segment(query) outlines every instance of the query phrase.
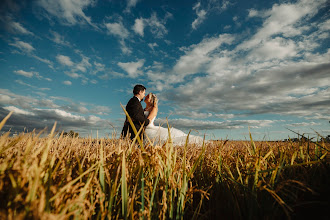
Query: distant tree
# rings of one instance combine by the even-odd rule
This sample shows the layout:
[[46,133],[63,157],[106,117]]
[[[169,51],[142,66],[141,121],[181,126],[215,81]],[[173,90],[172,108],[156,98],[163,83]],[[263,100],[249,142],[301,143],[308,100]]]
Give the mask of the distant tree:
[[79,137],[79,133],[78,132],[74,132],[73,130],[68,131],[70,132],[65,132],[64,131],[63,136],[75,137]]

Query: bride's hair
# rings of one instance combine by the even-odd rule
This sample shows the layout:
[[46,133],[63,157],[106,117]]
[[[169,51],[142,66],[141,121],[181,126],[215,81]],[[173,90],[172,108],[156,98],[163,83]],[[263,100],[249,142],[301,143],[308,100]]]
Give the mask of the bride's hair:
[[158,99],[156,95],[152,93],[149,94],[149,95],[151,106],[155,106],[158,102]]

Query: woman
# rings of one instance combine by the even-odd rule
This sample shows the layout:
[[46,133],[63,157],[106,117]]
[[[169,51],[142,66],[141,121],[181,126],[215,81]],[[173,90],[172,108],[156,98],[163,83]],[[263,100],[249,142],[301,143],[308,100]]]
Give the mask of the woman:
[[[169,135],[168,128],[161,127],[159,126],[155,126],[154,123],[156,116],[155,117],[150,119],[150,123],[148,125],[145,129],[145,134],[148,138],[144,138],[147,142],[149,138],[154,144],[158,144],[160,145],[164,144],[169,137]],[[187,134],[180,130],[174,128],[170,128],[170,134],[172,141],[174,145],[182,145],[186,144]],[[146,104],[146,108],[144,109],[144,113],[147,117],[151,111],[152,111],[155,107],[158,113],[158,100],[156,95],[152,93],[150,93],[145,97],[144,101]],[[203,138],[199,137],[200,136],[189,135],[189,138],[188,143],[191,144],[196,144],[201,146],[203,142]]]

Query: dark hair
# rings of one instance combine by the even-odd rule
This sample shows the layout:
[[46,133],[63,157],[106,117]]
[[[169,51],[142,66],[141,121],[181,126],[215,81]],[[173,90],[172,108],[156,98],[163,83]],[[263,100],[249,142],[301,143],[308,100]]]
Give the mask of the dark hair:
[[135,85],[133,90],[133,94],[135,95],[139,94],[140,91],[146,90],[146,88],[142,85]]

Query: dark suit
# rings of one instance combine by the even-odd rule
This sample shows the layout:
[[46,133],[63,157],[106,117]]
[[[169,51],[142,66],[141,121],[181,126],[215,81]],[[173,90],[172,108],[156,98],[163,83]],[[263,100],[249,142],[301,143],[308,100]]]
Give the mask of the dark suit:
[[[126,110],[129,115],[131,118],[136,129],[139,131],[143,123],[144,123],[144,127],[148,125],[150,121],[145,117],[143,108],[138,98],[134,96],[129,100],[129,101],[126,106]],[[130,134],[130,138],[133,139],[135,136],[134,132],[127,118],[127,116],[122,130],[122,136],[125,138],[128,132]]]

